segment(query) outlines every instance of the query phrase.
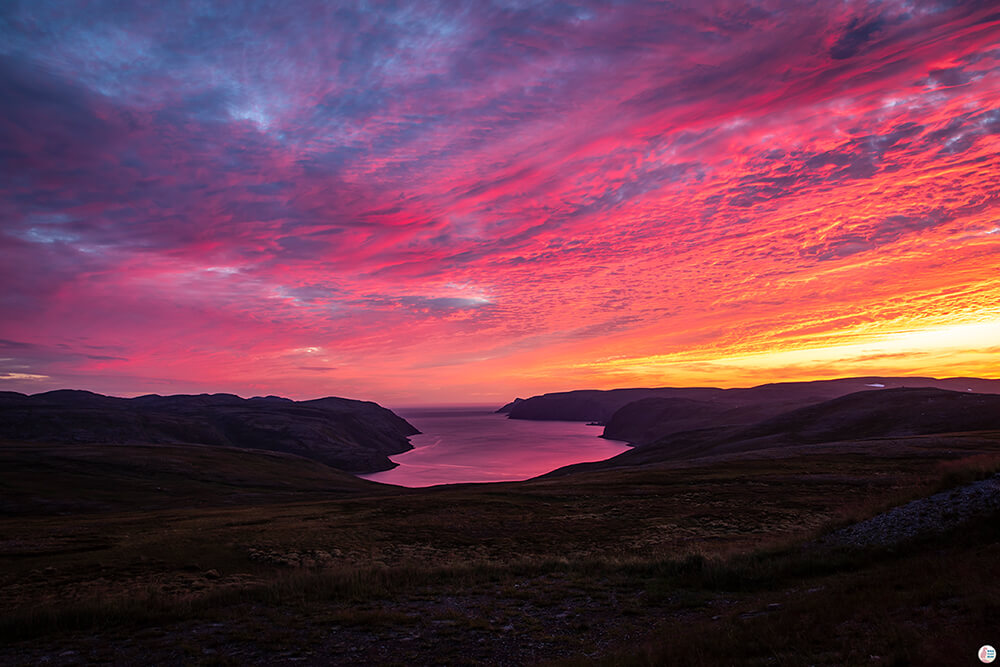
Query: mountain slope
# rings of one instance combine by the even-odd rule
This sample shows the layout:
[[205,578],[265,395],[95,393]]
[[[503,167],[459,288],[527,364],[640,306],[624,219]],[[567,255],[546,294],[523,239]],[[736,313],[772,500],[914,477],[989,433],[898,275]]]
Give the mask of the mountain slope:
[[[838,442],[856,442],[870,439],[981,431],[1000,431],[1000,395],[951,391],[934,388],[897,388],[859,392],[784,412],[749,425],[717,425],[672,433],[652,442],[640,445],[606,461],[567,467],[553,473],[559,475],[572,471],[608,469],[783,447]],[[694,415],[688,423],[709,417],[706,413]]]
[[500,409],[507,411],[511,419],[579,421],[606,422],[619,409],[632,402],[653,397],[699,399],[705,400],[721,396],[725,390],[713,388],[635,388],[633,389],[597,390],[578,390],[545,394],[514,402]]
[[802,443],[813,443],[852,439],[989,430],[1000,429],[1000,395],[956,392],[933,388],[898,388],[854,393],[828,401],[794,410],[763,421],[739,433],[734,439],[745,440],[763,437],[775,437]]
[[244,399],[230,394],[161,396],[151,395],[128,399],[111,397],[80,391],[62,390],[29,396],[7,392],[0,395],[0,437],[15,441],[37,441],[83,443],[107,443],[198,444],[268,450],[296,454],[349,472],[364,473],[390,469],[394,464],[386,457],[412,449],[407,437],[419,432],[396,414],[374,403],[333,397],[300,402],[274,397]]
[[185,508],[201,506],[250,505],[264,503],[323,500],[355,495],[380,493],[394,488],[364,480],[316,461],[285,453],[217,446],[178,444],[55,444],[33,442],[29,443],[0,443],[0,468],[4,471],[0,504],[0,513],[6,516]]
[[552,393],[517,401],[502,408],[513,419],[596,421],[606,423],[604,437],[641,444],[654,441],[672,433],[701,428],[752,424],[783,412],[860,391],[927,387],[966,392],[1000,394],[1000,381],[971,378],[877,377],[873,376],[804,382],[772,383],[749,388],[718,389],[705,387],[685,388],[643,388],[602,391],[586,390]]

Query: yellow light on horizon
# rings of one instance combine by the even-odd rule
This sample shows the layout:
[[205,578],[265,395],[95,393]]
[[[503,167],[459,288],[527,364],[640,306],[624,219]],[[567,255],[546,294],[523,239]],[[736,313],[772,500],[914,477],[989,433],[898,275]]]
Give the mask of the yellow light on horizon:
[[873,373],[930,374],[973,374],[986,377],[1000,374],[1000,319],[901,331],[866,334],[860,342],[855,332],[843,332],[843,336],[857,342],[809,346],[807,342],[793,349],[777,349],[731,356],[693,352],[610,359],[576,366],[612,376],[647,376],[652,379],[693,380],[726,385],[730,379],[739,382],[754,378],[770,381],[830,374],[830,369],[842,368],[844,376],[866,370]]

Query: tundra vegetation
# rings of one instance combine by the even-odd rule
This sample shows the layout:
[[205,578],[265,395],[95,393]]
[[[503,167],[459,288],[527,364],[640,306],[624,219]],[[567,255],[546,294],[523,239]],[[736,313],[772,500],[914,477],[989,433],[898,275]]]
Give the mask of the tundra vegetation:
[[[844,439],[576,472],[520,482],[408,489],[365,482],[294,454],[220,446],[6,442],[0,449],[4,505],[0,528],[0,660],[5,664],[73,664],[81,662],[227,664],[567,664],[650,665],[955,664],[995,637],[1000,608],[994,585],[1000,577],[999,430]],[[864,543],[842,529],[881,516],[886,540]],[[912,534],[892,529],[921,515],[937,517],[938,528]],[[934,505],[906,503],[932,497]]]

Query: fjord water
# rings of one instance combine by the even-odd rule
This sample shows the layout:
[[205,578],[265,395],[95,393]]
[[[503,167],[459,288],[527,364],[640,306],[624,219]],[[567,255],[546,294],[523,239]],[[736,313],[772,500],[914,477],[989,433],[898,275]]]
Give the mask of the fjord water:
[[362,476],[366,479],[384,483],[415,487],[449,483],[515,481],[537,476],[569,464],[607,459],[630,448],[625,443],[599,438],[604,428],[577,422],[513,420],[484,408],[423,408],[393,410],[420,431],[420,435],[409,437],[415,449],[389,458],[400,465],[391,470]]

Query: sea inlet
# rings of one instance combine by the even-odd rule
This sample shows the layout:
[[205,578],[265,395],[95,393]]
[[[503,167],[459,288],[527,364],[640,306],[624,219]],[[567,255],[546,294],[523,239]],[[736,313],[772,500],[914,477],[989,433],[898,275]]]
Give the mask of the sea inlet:
[[373,481],[410,487],[419,487],[451,483],[515,481],[531,478],[570,464],[607,459],[629,449],[627,443],[600,438],[602,427],[579,422],[514,420],[487,407],[445,407],[439,408],[402,408],[393,410],[422,432],[410,438],[414,450],[390,457],[398,466],[390,470],[361,476]]

